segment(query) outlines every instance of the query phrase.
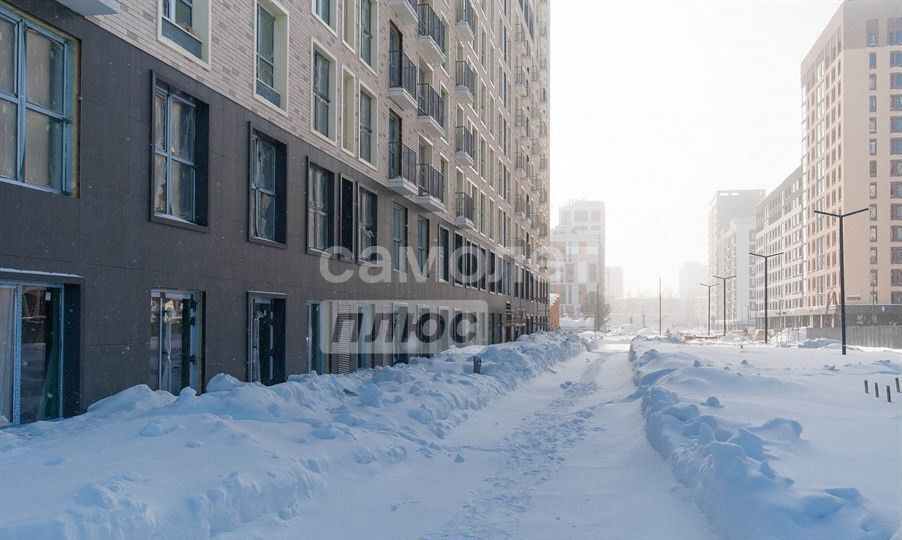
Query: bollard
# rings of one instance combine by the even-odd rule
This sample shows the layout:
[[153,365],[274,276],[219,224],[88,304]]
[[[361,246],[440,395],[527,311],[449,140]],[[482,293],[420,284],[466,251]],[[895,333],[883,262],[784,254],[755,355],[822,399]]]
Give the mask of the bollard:
[[875,397],[878,398],[879,398],[879,387],[877,382],[875,382],[874,385],[875,393]]
[[902,388],[900,388],[900,381],[899,377],[896,377],[895,379],[896,389],[897,393],[898,393],[902,392]]
[[886,386],[887,401],[891,403],[892,402],[891,397],[891,390],[889,385]]
[[482,361],[480,357],[474,355],[472,358],[473,362],[473,373],[476,374],[480,374],[481,372],[481,361]]
[[869,394],[869,384],[867,379],[865,379],[864,382],[865,393],[868,394]]

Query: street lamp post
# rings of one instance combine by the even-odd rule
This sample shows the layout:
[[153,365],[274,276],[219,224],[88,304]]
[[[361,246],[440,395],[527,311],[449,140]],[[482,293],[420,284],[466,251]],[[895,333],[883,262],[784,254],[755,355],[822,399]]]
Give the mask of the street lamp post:
[[711,332],[711,288],[716,286],[716,284],[710,284],[700,283],[698,284],[707,288],[707,307],[708,311],[707,318],[707,334],[710,338]]
[[780,252],[767,255],[749,252],[749,255],[761,258],[764,260],[764,341],[766,345],[768,342],[768,263],[770,258],[783,254]]
[[857,210],[843,214],[837,214],[815,210],[814,213],[839,219],[839,238],[840,280],[841,315],[842,355],[846,355],[846,300],[844,276],[844,218],[867,211],[867,208]]
[[722,297],[723,301],[723,336],[726,337],[726,330],[727,326],[726,319],[726,284],[728,280],[736,278],[736,274],[726,277],[716,276],[712,276],[716,279],[722,280],[723,288],[723,293]]

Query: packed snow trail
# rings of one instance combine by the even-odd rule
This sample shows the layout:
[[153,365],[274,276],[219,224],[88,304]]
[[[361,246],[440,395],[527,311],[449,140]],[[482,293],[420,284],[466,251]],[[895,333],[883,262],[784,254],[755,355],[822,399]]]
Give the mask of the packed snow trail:
[[613,539],[636,538],[712,540],[716,537],[688,491],[677,483],[665,461],[652,448],[645,437],[639,401],[631,396],[635,391],[626,347],[606,346],[601,351],[584,353],[556,365],[553,373],[546,373],[470,417],[450,432],[440,446],[455,459],[418,458],[362,481],[358,476],[341,485],[333,483],[323,497],[315,497],[294,520],[284,521],[270,517],[235,532],[243,538],[253,531],[261,538],[290,537],[302,529],[312,538],[333,538],[510,539]]

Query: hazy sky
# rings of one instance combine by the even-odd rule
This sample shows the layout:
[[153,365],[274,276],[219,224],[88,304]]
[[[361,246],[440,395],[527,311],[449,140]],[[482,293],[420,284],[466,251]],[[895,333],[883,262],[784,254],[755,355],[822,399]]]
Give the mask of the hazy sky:
[[551,11],[551,174],[552,223],[557,223],[557,207],[574,198],[599,199],[607,204],[607,265],[623,265],[626,292],[657,292],[658,275],[663,276],[665,292],[676,287],[678,266],[685,260],[707,261],[707,207],[716,189],[774,188],[801,162],[800,63],[841,1],[723,1],[553,0]]

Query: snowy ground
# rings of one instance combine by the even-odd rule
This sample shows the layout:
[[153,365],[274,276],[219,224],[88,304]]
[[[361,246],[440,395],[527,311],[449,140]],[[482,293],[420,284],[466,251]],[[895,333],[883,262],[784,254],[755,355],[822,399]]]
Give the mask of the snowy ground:
[[484,350],[483,375],[474,375],[467,360],[473,350],[449,351],[430,360],[346,376],[301,376],[269,389],[219,376],[202,397],[186,392],[178,397],[137,387],[98,404],[82,417],[0,431],[0,538],[243,538],[694,539],[889,538],[899,526],[902,426],[898,406],[863,394],[862,379],[878,377],[885,386],[902,370],[898,352],[852,351],[844,360],[836,350],[675,344],[660,340],[635,340],[622,332],[602,346],[589,337],[546,334]]

